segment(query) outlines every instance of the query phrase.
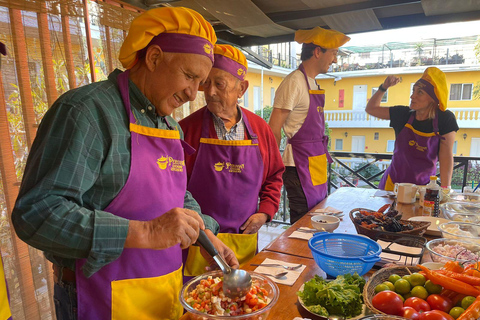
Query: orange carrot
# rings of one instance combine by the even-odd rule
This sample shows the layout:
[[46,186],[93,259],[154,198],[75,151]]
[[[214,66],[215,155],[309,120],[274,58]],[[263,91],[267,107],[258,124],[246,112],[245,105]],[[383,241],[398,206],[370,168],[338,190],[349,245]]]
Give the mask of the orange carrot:
[[459,280],[454,279],[447,276],[431,270],[421,265],[417,265],[426,273],[428,279],[434,283],[434,284],[438,284],[442,286],[447,289],[460,293],[468,295],[475,296],[475,297],[480,295],[480,290],[469,284],[463,282]]

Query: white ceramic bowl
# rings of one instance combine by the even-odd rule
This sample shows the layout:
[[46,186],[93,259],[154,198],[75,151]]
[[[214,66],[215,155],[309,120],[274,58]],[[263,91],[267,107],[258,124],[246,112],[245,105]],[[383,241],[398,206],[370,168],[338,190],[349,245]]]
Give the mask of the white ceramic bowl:
[[480,244],[480,225],[472,223],[460,222],[452,221],[450,222],[441,224],[438,228],[442,233],[442,237],[450,239],[456,239],[473,242],[479,244]]
[[313,228],[320,231],[332,232],[339,227],[340,219],[334,216],[326,215],[313,215],[311,218],[311,223]]

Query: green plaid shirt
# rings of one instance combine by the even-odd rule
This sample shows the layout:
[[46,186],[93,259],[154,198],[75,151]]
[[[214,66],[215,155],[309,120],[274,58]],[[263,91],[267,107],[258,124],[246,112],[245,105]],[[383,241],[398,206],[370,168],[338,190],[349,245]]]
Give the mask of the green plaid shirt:
[[[38,129],[37,135],[29,155],[19,194],[12,215],[12,221],[18,236],[30,245],[44,251],[47,258],[57,265],[75,269],[75,259],[86,258],[87,261],[83,268],[85,275],[90,276],[103,266],[117,259],[122,252],[128,231],[128,220],[103,211],[122,189],[128,177],[130,165],[130,133],[128,127],[129,121],[117,85],[117,77],[121,70],[115,70],[106,81],[99,82],[69,91],[60,97],[45,115]],[[183,134],[178,124],[173,118],[156,116],[154,106],[130,80],[129,84],[132,109],[138,125],[168,129],[166,121]],[[199,205],[187,190],[185,197],[184,207],[200,212]],[[212,217],[201,215],[207,227],[216,234],[219,228],[218,223]]]

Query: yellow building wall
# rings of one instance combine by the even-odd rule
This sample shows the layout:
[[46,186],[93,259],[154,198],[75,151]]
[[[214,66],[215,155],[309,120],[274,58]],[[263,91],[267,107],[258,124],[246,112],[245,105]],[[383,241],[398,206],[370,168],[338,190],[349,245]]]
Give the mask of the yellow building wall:
[[[272,107],[272,96],[271,92],[272,92],[271,88],[274,88],[274,92],[283,80],[283,78],[276,76],[264,74],[263,79],[263,105]],[[253,112],[254,110],[254,87],[256,86],[261,87],[261,73],[256,73],[248,72],[247,75],[246,80],[249,81],[248,96],[248,105],[247,109]],[[245,103],[242,104],[245,105]]]
[[[386,75],[365,77],[345,78],[335,82],[333,78],[317,80],[320,85],[325,91],[326,101],[325,110],[352,110],[353,100],[353,86],[358,85],[367,85],[367,100],[365,106],[372,93],[372,88],[377,88],[384,81]],[[387,153],[387,140],[395,141],[395,134],[393,128],[331,128],[331,151],[352,151],[352,136],[365,136],[365,153]],[[417,74],[404,74],[400,75],[402,82],[388,90],[388,98],[386,103],[382,103],[383,106],[409,105],[411,87],[423,74]],[[471,138],[480,138],[480,129],[460,129],[457,133],[455,140],[457,144],[455,156],[470,156]],[[446,73],[448,89],[452,84],[461,83],[471,83],[475,86],[480,79],[480,70],[471,72],[452,72]],[[271,88],[278,88],[284,77],[263,74],[263,106],[271,106]],[[249,82],[248,97],[248,109],[254,112],[254,86],[261,87],[261,74],[249,72],[246,78]],[[479,107],[480,100],[459,100],[455,101],[448,101],[448,108],[470,108]],[[342,88],[344,92],[344,107],[339,109],[339,92]],[[343,139],[343,150],[336,150],[335,145],[335,139]],[[378,140],[373,139],[378,131]],[[468,134],[466,138],[462,138],[464,134]]]
[[[321,87],[325,89],[325,110],[352,110],[353,100],[353,87],[356,85],[367,85],[367,100],[365,106],[372,93],[372,88],[377,88],[384,80],[387,76],[383,75],[382,76],[346,78],[340,80],[335,83],[333,78],[317,80]],[[395,140],[395,134],[393,128],[331,128],[331,151],[341,151],[335,149],[335,139],[343,139],[343,151],[352,151],[352,135],[365,136],[365,152],[370,153],[387,153],[386,149],[388,140]],[[409,105],[411,86],[423,75],[419,73],[417,74],[404,74],[400,75],[402,82],[393,87],[389,88],[387,102],[381,104],[382,106]],[[457,132],[455,140],[457,144],[455,155],[460,156],[469,156],[470,152],[471,138],[480,138],[480,129],[461,129]],[[472,83],[474,87],[480,79],[480,71],[475,71],[471,72],[454,72],[446,73],[447,83],[448,90],[452,84],[465,84]],[[480,100],[449,100],[447,103],[448,108],[472,108],[480,106]],[[344,108],[339,108],[339,90],[344,89]],[[379,139],[374,141],[374,133],[379,132]],[[466,132],[467,138],[462,138]],[[346,131],[347,137],[344,136]]]
[[[365,107],[368,100],[372,95],[372,88],[377,88],[385,80],[386,76],[382,75],[380,76],[359,77],[351,78],[344,78],[335,82],[333,78],[317,80],[321,88],[325,89],[325,110],[352,110],[353,100],[353,89],[355,85],[367,85],[367,101],[365,101]],[[388,89],[388,97],[387,102],[380,104],[383,106],[409,105],[412,84],[416,82],[423,74],[419,73],[417,74],[406,74],[400,75],[402,81],[395,86]],[[470,72],[452,72],[446,73],[447,85],[449,92],[451,84],[466,84],[471,83],[474,87],[480,79],[480,71],[472,71]],[[478,107],[479,103],[478,100],[448,100],[447,104],[448,108],[469,108]],[[339,93],[342,88],[344,91],[344,108],[339,108]]]

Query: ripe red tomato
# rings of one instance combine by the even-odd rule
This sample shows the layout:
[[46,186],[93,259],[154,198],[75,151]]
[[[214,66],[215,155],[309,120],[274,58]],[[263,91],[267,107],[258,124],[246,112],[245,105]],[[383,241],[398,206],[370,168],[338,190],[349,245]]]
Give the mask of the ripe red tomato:
[[454,318],[448,314],[442,311],[438,310],[431,310],[433,311],[429,311],[421,313],[418,320],[454,320]]
[[378,293],[372,298],[372,305],[377,309],[387,314],[392,315],[401,315],[403,311],[403,303],[401,299],[398,294],[390,290],[386,290]]
[[401,315],[402,317],[407,319],[418,320],[419,318],[419,314],[414,308],[410,307],[405,307],[403,308],[403,312]]
[[438,294],[432,294],[427,297],[427,302],[430,306],[432,310],[439,310],[448,313],[453,306],[453,302],[449,298],[442,296]]
[[417,311],[417,312],[421,312],[430,311],[431,309],[430,305],[424,300],[420,298],[416,297],[411,297],[407,299],[406,299],[404,303],[404,306],[407,307],[411,307]]

